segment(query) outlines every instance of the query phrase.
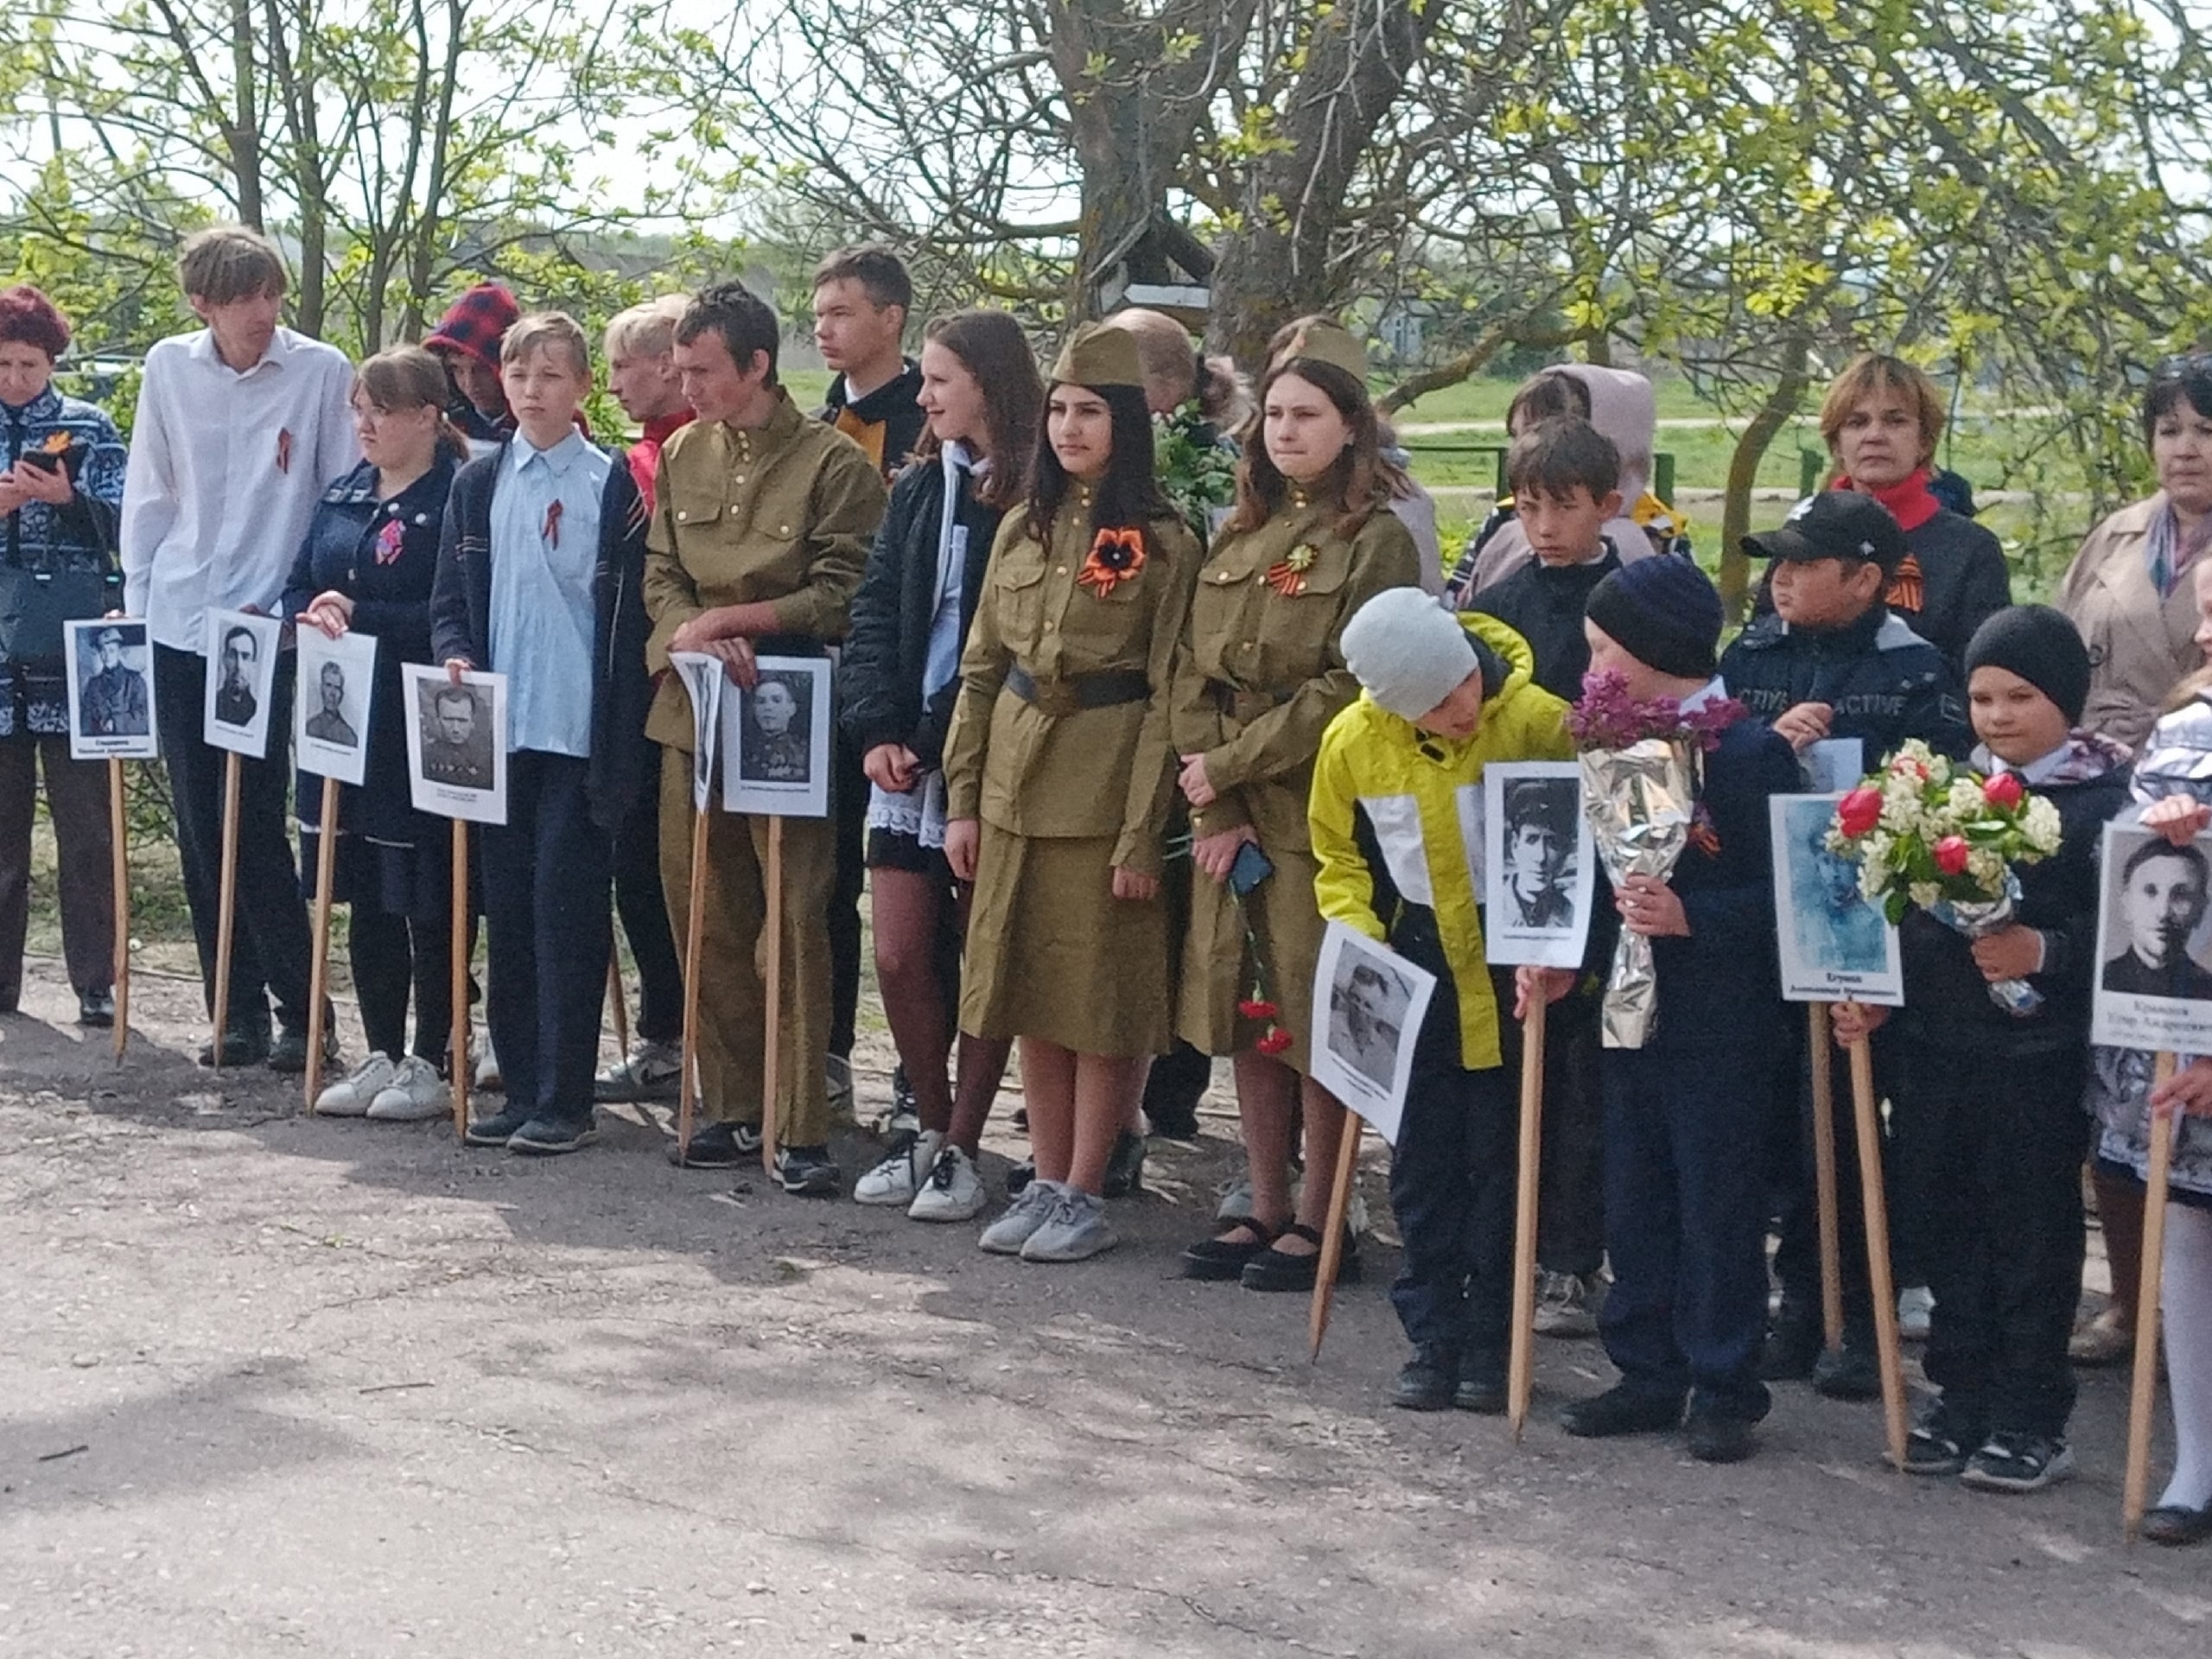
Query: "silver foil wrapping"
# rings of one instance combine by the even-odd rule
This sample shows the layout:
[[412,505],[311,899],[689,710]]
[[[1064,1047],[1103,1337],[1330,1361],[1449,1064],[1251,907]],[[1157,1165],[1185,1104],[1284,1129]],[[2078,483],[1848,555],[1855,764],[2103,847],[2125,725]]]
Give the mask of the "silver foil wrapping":
[[[1624,749],[1585,751],[1580,755],[1585,808],[1599,859],[1617,891],[1630,875],[1643,874],[1666,881],[1689,841],[1701,767],[1702,751],[1688,741],[1648,739]],[[1656,1014],[1656,984],[1651,939],[1622,928],[1600,1007],[1602,1042],[1607,1048],[1641,1048],[1648,1039]]]
[[[1995,933],[2013,924],[2019,888],[2017,876],[2007,869],[2005,894],[1993,900],[1961,902],[1944,899],[1929,907],[1929,914],[1972,941]],[[2018,1018],[2031,1014],[2044,1004],[2044,997],[2024,980],[1992,981],[1986,987],[1991,998],[2001,1008]]]

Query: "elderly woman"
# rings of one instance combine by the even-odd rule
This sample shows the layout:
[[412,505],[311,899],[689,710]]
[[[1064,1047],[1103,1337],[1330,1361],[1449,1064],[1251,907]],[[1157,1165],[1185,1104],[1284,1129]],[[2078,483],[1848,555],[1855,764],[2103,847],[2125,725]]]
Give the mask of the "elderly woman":
[[[2136,748],[2142,747],[2171,691],[2202,664],[2192,568],[2212,533],[2212,355],[2172,359],[2161,366],[2144,402],[2140,420],[2160,487],[2152,497],[2113,512],[2089,532],[2065,575],[2056,602],[2075,624],[2089,649],[2093,676],[2082,724]],[[2072,1356],[2080,1364],[2112,1363],[2131,1351],[2142,1229],[2141,1193],[2100,1166],[2093,1173],[2113,1287],[2113,1302],[2076,1334]]]
[[41,764],[57,845],[65,957],[83,1025],[105,1027],[112,1024],[113,894],[107,768],[97,760],[71,760],[62,624],[67,617],[94,617],[121,606],[115,524],[123,490],[125,454],[117,427],[101,410],[54,391],[54,361],[70,342],[70,326],[36,288],[18,286],[0,293],[0,413],[5,416],[8,465],[0,474],[0,524],[5,534],[4,570],[0,570],[0,1013],[17,1008],[27,921],[35,797]]

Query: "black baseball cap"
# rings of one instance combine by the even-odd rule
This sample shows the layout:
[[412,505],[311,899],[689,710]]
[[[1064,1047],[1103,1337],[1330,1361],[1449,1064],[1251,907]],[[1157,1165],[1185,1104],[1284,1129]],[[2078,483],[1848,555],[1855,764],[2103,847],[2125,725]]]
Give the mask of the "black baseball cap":
[[1893,573],[1909,554],[1903,531],[1890,512],[1872,497],[1851,491],[1826,491],[1802,499],[1792,509],[1783,524],[1772,531],[1745,537],[1745,547],[1763,557],[1789,562],[1809,562],[1829,558],[1873,562],[1887,575]]

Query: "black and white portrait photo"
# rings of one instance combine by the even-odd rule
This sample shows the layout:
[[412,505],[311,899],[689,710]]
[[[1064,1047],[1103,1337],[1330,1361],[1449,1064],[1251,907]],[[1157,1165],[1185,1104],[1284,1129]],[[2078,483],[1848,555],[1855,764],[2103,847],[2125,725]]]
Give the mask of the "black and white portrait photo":
[[418,810],[476,823],[505,823],[505,682],[503,675],[467,672],[456,684],[442,667],[407,664],[401,671],[409,718],[406,731],[412,800]]
[[275,617],[212,609],[202,619],[202,638],[207,655],[203,734],[208,745],[257,759],[266,754],[283,625]]
[[725,805],[732,811],[780,816],[816,817],[827,815],[830,762],[830,664],[827,658],[762,658],[757,662],[758,677],[752,688],[731,687],[723,698],[731,753],[725,757]]
[[1436,986],[1435,976],[1352,929],[1333,921],[1326,928],[1316,972],[1311,1041],[1314,1078],[1395,1145],[1410,1074],[1414,1043]]
[[302,770],[359,785],[366,775],[366,742],[378,643],[372,635],[350,632],[333,640],[312,626],[303,626],[297,632],[297,682],[295,698],[295,749]]
[[1586,938],[1595,865],[1588,826],[1580,808],[1580,768],[1572,762],[1532,762],[1488,766],[1484,772],[1483,888],[1485,956],[1498,963],[1580,966]]
[[144,623],[130,620],[71,621],[65,625],[65,652],[70,706],[71,752],[73,758],[152,759],[157,753],[149,649]]
[[2176,847],[2160,836],[2116,822],[2107,832],[2098,935],[2098,974],[2093,1007],[2093,1041],[2120,1046],[2201,1052],[2212,1046],[2212,840],[2205,837]]
[[1770,806],[1780,963],[1786,999],[1806,1001],[1853,1001],[1897,1007],[1903,1000],[1902,969],[1897,932],[1859,891],[1858,866],[1827,849],[1826,841],[1841,792],[1770,797]]

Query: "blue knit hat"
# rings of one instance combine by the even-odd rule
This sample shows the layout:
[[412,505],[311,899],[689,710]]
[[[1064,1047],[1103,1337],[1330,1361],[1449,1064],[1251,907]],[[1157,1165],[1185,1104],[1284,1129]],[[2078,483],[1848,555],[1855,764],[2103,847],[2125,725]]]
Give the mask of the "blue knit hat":
[[1585,609],[1588,619],[1640,661],[1660,672],[1685,678],[1709,678],[1717,670],[1716,651],[1724,618],[1718,591],[1694,563],[1681,556],[1662,554],[1626,563],[1604,578],[1592,591]]

